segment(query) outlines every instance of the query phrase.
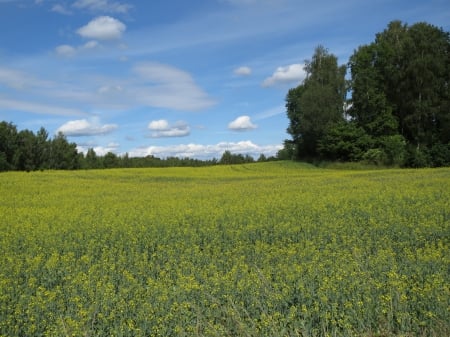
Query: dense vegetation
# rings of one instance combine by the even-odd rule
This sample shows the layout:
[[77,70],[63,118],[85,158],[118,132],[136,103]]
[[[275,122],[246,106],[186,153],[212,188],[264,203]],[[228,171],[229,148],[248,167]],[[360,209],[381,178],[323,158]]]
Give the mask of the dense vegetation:
[[292,162],[279,162],[197,168],[125,169],[79,171],[5,172],[0,178],[0,336],[367,336],[450,336],[449,300],[450,172],[448,168],[436,169],[369,171],[324,170]]
[[[77,145],[68,141],[64,134],[60,133],[51,140],[46,129],[41,128],[36,134],[29,130],[18,131],[14,124],[3,121],[0,125],[0,171],[8,171],[12,170],[23,171],[29,171],[51,169],[73,170],[78,169],[125,168],[162,167],[180,167],[187,166],[194,167],[221,164],[241,164],[255,162],[254,158],[248,155],[234,154],[226,150],[219,159],[203,160],[188,158],[169,157],[163,159],[152,156],[140,157],[130,157],[126,154],[122,156],[109,152],[102,156],[97,154],[93,148],[88,149],[86,155],[77,151]],[[256,161],[272,161],[278,159],[274,157],[265,157],[262,153]]]
[[[290,122],[287,132],[293,137],[285,142],[284,156],[300,159],[352,161],[364,161],[409,167],[440,166],[450,165],[450,34],[428,23],[419,23],[409,26],[398,21],[394,21],[368,45],[360,46],[351,57],[348,66],[338,66],[337,58],[323,47],[319,46],[305,68],[307,76],[303,83],[289,91],[286,100],[287,113]],[[346,84],[345,77],[347,67],[351,76]],[[347,100],[347,91],[352,97]]]

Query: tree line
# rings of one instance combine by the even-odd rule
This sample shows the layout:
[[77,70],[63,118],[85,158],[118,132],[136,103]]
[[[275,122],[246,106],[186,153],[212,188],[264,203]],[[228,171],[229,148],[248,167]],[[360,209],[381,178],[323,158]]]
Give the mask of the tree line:
[[14,124],[3,121],[0,124],[0,171],[16,170],[23,171],[29,171],[47,169],[74,169],[79,168],[80,160],[80,156],[77,150],[75,143],[69,143],[64,135],[61,133],[50,139],[47,131],[42,127],[35,133],[29,130],[24,130],[18,131]]
[[[289,124],[287,131],[293,138],[284,141],[283,156],[299,160],[360,161],[378,164],[412,167],[437,166],[450,166],[450,34],[437,27],[426,23],[419,23],[409,26],[399,21],[392,21],[383,32],[377,34],[374,42],[361,46],[355,50],[347,65],[338,65],[337,57],[322,46],[316,48],[311,60],[305,61],[306,78],[298,87],[290,89],[286,97],[286,107]],[[346,79],[346,70],[350,70],[350,79]]]
[[[0,125],[0,171],[30,171],[52,169],[65,170],[88,169],[121,168],[165,167],[180,167],[187,166],[192,167],[223,164],[239,164],[255,162],[254,158],[250,155],[234,154],[227,150],[222,155],[220,159],[203,160],[190,158],[167,157],[163,159],[150,155],[143,157],[131,157],[126,153],[122,157],[110,151],[104,155],[98,155],[93,148],[89,148],[85,154],[77,151],[77,145],[68,141],[64,134],[60,133],[51,138],[46,130],[42,127],[35,133],[29,130],[18,131],[14,123],[2,121]],[[263,161],[276,160],[276,157],[267,157],[262,153],[256,161]]]

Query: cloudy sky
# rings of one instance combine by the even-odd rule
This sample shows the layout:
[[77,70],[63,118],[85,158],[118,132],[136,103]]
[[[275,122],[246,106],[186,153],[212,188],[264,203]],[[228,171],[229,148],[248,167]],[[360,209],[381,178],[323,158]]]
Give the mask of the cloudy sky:
[[450,6],[447,0],[309,0],[11,0],[0,0],[0,120],[14,123],[18,128],[37,131],[42,125],[52,136],[61,130],[83,152],[92,147],[99,155],[110,151],[120,155],[128,152],[130,156],[154,155],[160,157],[174,156],[202,158],[219,158],[224,150],[257,156],[261,153],[273,156],[288,136],[285,131],[288,125],[284,105],[286,92],[304,79],[303,63],[311,57],[316,46],[322,44],[344,64],[359,45],[367,44],[393,20],[399,19],[409,24],[424,21],[450,31]]

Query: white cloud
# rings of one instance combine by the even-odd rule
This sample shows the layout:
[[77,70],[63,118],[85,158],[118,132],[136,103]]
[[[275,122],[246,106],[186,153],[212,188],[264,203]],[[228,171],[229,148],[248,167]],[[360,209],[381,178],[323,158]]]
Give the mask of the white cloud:
[[200,110],[211,106],[215,103],[201,88],[197,86],[194,80],[190,74],[180,69],[168,65],[156,63],[142,63],[135,67],[134,71],[140,78],[144,82],[139,84],[132,90],[136,100],[143,104],[148,106],[168,108],[187,111]]
[[29,84],[29,76],[25,74],[24,73],[13,69],[0,67],[0,84],[2,84],[15,89],[22,89]]
[[167,120],[161,119],[163,120],[156,120],[149,122],[148,129],[152,131],[151,136],[152,138],[173,137],[182,137],[190,135],[190,128],[185,122],[181,121],[176,122],[172,125],[169,124]]
[[105,146],[89,144],[77,144],[77,151],[86,154],[89,149],[92,148],[95,152],[97,156],[103,156],[107,154],[109,152],[116,153],[120,145],[120,144],[112,142],[110,143],[109,143]]
[[77,109],[68,108],[54,105],[43,104],[35,102],[26,102],[18,100],[4,99],[0,98],[0,109],[7,109],[15,111],[20,111],[32,113],[52,115],[67,116],[80,116],[87,115],[87,113]]
[[271,77],[266,78],[262,84],[262,86],[267,87],[275,85],[281,83],[299,83],[305,79],[306,75],[303,64],[293,64],[283,67],[278,67]]
[[121,13],[123,14],[128,12],[133,6],[129,4],[122,3],[106,0],[76,0],[72,6],[79,9],[85,9],[90,11],[99,12]]
[[62,5],[60,4],[56,4],[52,7],[51,11],[54,12],[65,15],[70,15],[73,13]]
[[166,130],[169,128],[169,124],[167,120],[156,120],[149,123],[148,128],[151,130]]
[[91,122],[85,119],[75,120],[67,122],[57,129],[57,133],[60,132],[67,136],[89,136],[106,134],[111,132],[117,129],[117,125],[113,124],[98,125],[97,121]]
[[234,72],[235,75],[243,76],[247,76],[251,74],[252,72],[251,68],[246,66],[242,66],[240,67],[235,69]]
[[66,45],[61,45],[55,48],[55,50],[56,54],[60,56],[67,57],[71,57],[75,55],[76,53],[76,48],[72,47],[74,46]]
[[99,45],[98,41],[92,40],[84,44],[81,48],[84,49],[91,49],[95,48]]
[[271,145],[259,145],[255,144],[251,141],[242,141],[238,142],[221,142],[214,145],[192,144],[194,143],[177,145],[161,146],[153,146],[138,148],[130,151],[129,153],[130,157],[143,157],[149,155],[153,155],[160,158],[171,157],[178,157],[182,158],[186,157],[204,159],[220,158],[225,151],[229,151],[234,154],[248,154],[256,158],[262,153],[267,156],[273,156],[283,147],[281,144]]
[[[180,69],[168,65],[154,64],[138,64],[130,70],[126,65],[125,69],[132,72],[129,76],[121,77],[109,77],[97,73],[87,74],[83,72],[75,72],[68,76],[62,75],[51,81],[37,77],[22,70],[0,66],[0,87],[2,106],[7,106],[14,110],[45,114],[85,116],[91,111],[97,109],[111,109],[124,111],[140,107],[153,107],[186,111],[197,111],[210,107],[215,104],[214,100],[197,85],[190,74]],[[89,52],[93,48],[98,48],[95,43],[88,42],[77,48],[73,47],[76,53]],[[25,92],[28,98],[24,101]]]
[[92,50],[98,47],[99,45],[98,41],[92,40],[91,40],[80,46],[76,47],[69,45],[61,45],[55,48],[55,51],[58,56],[65,57],[72,57],[76,55],[81,51],[85,51]]
[[101,16],[92,20],[86,25],[78,29],[77,32],[80,35],[85,38],[103,40],[108,40],[119,39],[122,35],[126,29],[126,26],[120,21],[114,18],[107,16]]
[[253,129],[255,129],[257,126],[252,123],[250,117],[245,115],[237,118],[233,121],[228,124],[228,128],[232,130],[239,131],[245,131]]

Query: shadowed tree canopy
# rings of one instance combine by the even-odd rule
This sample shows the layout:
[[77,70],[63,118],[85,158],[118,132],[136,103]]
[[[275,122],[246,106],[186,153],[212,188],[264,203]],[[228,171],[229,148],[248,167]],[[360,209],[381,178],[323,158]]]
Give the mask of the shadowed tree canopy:
[[[350,58],[349,66],[351,71],[352,107],[349,112],[354,119],[368,134],[376,139],[375,145],[383,151],[383,144],[378,140],[393,136],[402,137],[406,145],[407,156],[404,163],[410,166],[437,166],[450,164],[450,151],[449,147],[450,135],[450,42],[449,33],[428,23],[417,23],[411,26],[398,21],[392,21],[383,32],[377,34],[373,43],[359,47]],[[441,153],[438,159],[436,152]]]

